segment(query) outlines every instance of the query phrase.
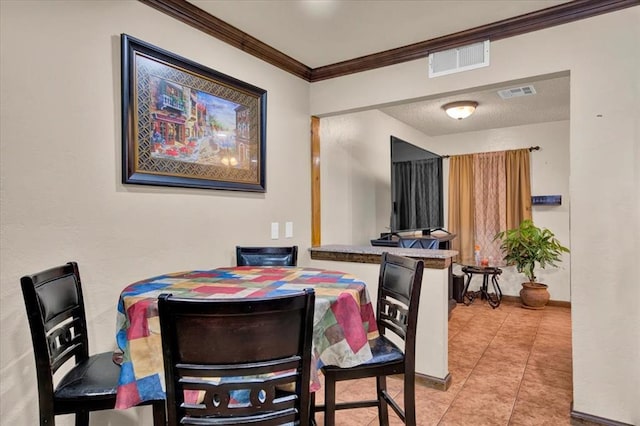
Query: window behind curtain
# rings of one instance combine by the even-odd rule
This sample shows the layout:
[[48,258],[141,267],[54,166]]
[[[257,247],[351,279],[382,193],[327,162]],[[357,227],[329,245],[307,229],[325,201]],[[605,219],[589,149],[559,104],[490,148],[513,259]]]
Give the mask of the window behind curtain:
[[506,229],[506,183],[505,160],[505,151],[477,154],[473,156],[474,178],[474,245],[479,245],[482,257],[492,259],[494,263],[498,263],[502,258],[499,241],[494,240],[495,235],[502,230]]
[[517,227],[522,220],[531,218],[531,205],[529,149],[522,149],[499,152],[452,156],[450,160],[448,230],[458,236],[452,242],[452,249],[459,251],[458,263],[471,263],[473,259],[473,247],[479,244],[482,256],[493,257],[495,263],[501,264],[502,255],[499,250],[499,243],[492,240],[497,232]]

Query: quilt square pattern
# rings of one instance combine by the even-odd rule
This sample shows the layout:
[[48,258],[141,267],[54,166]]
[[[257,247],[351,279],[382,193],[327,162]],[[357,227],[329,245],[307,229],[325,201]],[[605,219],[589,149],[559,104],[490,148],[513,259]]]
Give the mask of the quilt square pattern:
[[125,409],[148,400],[165,398],[165,387],[160,329],[158,323],[157,299],[160,294],[169,293],[181,297],[204,298],[258,298],[281,295],[307,288],[314,288],[316,296],[313,337],[314,342],[310,389],[314,392],[320,388],[318,369],[326,364],[350,367],[370,360],[372,356],[368,341],[378,336],[373,308],[365,283],[353,276],[343,272],[301,267],[265,267],[246,266],[242,267],[227,267],[204,271],[189,271],[167,274],[143,280],[129,285],[122,291],[118,302],[116,340],[121,353],[122,367],[118,385],[116,408]]

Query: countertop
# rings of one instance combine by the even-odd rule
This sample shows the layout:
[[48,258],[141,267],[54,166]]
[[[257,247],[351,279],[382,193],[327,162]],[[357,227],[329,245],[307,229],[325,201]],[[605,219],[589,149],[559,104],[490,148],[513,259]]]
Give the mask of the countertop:
[[452,263],[453,258],[459,253],[457,251],[449,250],[440,250],[374,246],[335,245],[324,245],[310,248],[311,259],[363,263],[379,263],[382,253],[387,252],[394,254],[423,260],[426,268],[437,269],[441,269],[448,268]]

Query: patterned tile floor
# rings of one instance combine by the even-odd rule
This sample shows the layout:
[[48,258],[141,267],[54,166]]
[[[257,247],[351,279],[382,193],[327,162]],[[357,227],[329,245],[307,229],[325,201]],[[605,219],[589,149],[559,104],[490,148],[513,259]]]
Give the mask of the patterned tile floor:
[[[479,426],[512,425],[551,426],[570,425],[570,405],[572,400],[571,313],[569,308],[548,306],[543,310],[526,310],[516,304],[504,302],[498,309],[492,309],[483,301],[478,300],[470,306],[457,305],[449,322],[449,370],[453,379],[450,388],[445,392],[417,386],[416,397],[418,425],[450,425]],[[375,379],[337,383],[338,400],[373,398],[375,394]],[[340,426],[361,426],[378,425],[376,408],[337,411],[336,424]],[[391,379],[388,383],[390,390],[396,397],[402,393],[401,380]],[[399,419],[391,412],[390,425],[401,425]],[[323,425],[323,413],[317,413],[316,418],[318,425]],[[318,394],[318,403],[323,402],[323,396]]]

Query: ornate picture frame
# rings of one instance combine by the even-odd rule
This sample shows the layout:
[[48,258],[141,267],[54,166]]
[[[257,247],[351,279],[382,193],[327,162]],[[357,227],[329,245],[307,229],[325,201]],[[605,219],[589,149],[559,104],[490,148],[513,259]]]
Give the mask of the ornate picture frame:
[[266,192],[266,91],[257,87],[211,69],[122,33],[121,37],[122,105],[122,183],[261,192]]

